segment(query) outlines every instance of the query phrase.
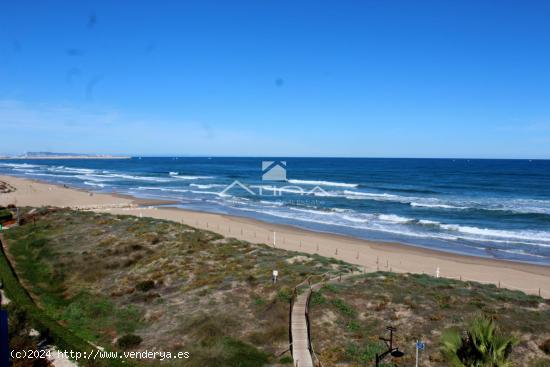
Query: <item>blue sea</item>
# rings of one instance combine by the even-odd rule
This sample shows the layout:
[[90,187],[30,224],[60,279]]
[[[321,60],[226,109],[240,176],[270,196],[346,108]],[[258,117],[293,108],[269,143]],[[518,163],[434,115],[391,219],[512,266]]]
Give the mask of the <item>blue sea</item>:
[[[120,160],[50,160],[0,161],[0,173],[43,180],[96,191],[124,193],[139,197],[177,200],[180,208],[237,215],[319,231],[348,235],[366,239],[396,242],[457,253],[550,265],[550,161],[538,160],[401,159],[287,158],[170,157],[160,158],[135,158]],[[264,160],[286,162],[286,182],[262,180],[262,164]]]

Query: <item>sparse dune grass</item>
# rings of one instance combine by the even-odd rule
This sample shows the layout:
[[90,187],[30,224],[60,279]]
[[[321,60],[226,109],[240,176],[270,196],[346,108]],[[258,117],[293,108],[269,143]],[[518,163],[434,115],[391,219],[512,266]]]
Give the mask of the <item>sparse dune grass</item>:
[[[34,221],[11,229],[5,233],[9,251],[21,280],[47,314],[84,339],[114,349],[122,348],[116,341],[129,334],[134,339],[141,338],[140,344],[124,343],[124,348],[186,350],[194,356],[185,363],[191,366],[260,366],[278,361],[275,355],[288,347],[288,309],[293,287],[312,274],[347,272],[352,266],[336,260],[276,249],[262,244],[252,244],[169,221],[64,210],[41,210]],[[272,285],[271,274],[274,269],[279,270],[279,283]],[[286,261],[296,257],[301,261]]]
[[[137,350],[154,349],[191,352],[191,358],[184,363],[189,366],[243,366],[286,365],[289,357],[277,355],[288,348],[288,327],[289,303],[294,287],[309,277],[312,283],[321,281],[324,273],[333,276],[355,270],[353,266],[331,258],[281,250],[262,244],[253,244],[172,222],[154,219],[61,210],[52,211],[40,210],[35,220],[5,232],[10,255],[20,279],[46,314],[82,339],[113,349]],[[313,343],[325,366],[371,364],[374,356],[382,347],[378,338],[389,324],[397,326],[396,343],[407,353],[401,364],[413,364],[414,342],[419,338],[428,343],[422,361],[424,366],[448,366],[440,348],[440,335],[449,328],[463,326],[480,314],[494,318],[503,332],[517,335],[520,341],[511,355],[517,366],[543,366],[549,359],[542,348],[550,337],[550,304],[541,298],[488,285],[417,275],[378,272],[352,276],[328,283],[312,295],[310,317]],[[172,361],[146,361],[153,365],[174,366],[182,364]],[[279,270],[279,281],[272,285],[271,276],[273,269]]]
[[398,346],[407,353],[400,363],[404,365],[414,364],[414,343],[418,338],[427,342],[427,350],[423,353],[422,366],[449,366],[440,351],[440,336],[443,331],[452,327],[465,327],[472,319],[481,314],[493,318],[505,334],[518,335],[520,342],[515,348],[511,358],[519,366],[528,366],[546,360],[539,347],[550,334],[550,301],[523,293],[471,282],[463,282],[424,275],[400,274],[379,272],[350,277],[340,282],[325,285],[320,291],[313,295],[311,301],[312,339],[316,350],[321,351],[322,361],[330,366],[333,361],[347,362],[351,365],[371,364],[375,354],[383,346],[377,339],[378,335],[384,335],[386,326],[391,325],[397,327],[396,340]]

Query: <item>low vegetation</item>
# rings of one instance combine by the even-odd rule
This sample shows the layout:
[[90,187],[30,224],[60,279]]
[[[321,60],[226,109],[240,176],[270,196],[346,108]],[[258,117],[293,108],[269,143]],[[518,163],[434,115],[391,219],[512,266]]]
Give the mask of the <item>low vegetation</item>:
[[[42,209],[33,213],[33,220],[25,220],[25,209],[22,216],[24,225],[6,230],[4,237],[9,256],[21,283],[31,294],[13,298],[35,306],[37,320],[52,320],[53,326],[66,331],[70,344],[84,350],[89,342],[113,350],[139,350],[188,351],[192,357],[184,363],[189,366],[260,366],[278,361],[277,355],[288,348],[288,309],[293,287],[309,275],[351,270],[352,266],[337,260],[275,249],[263,244],[251,244],[172,222],[154,219],[62,210]],[[279,270],[279,283],[271,284],[272,269]],[[22,291],[14,283],[7,286],[9,294]]]
[[486,339],[497,340],[502,358],[500,364],[463,364],[467,366],[508,366],[502,361],[508,360],[517,366],[550,366],[550,360],[541,348],[550,335],[550,301],[542,298],[478,283],[458,281],[421,275],[386,273],[380,272],[350,277],[341,282],[329,283],[311,297],[312,341],[324,366],[349,365],[355,366],[372,365],[376,354],[386,350],[377,337],[385,335],[386,326],[391,325],[397,328],[395,335],[396,344],[405,354],[398,365],[415,365],[415,342],[420,339],[426,343],[426,350],[421,353],[421,366],[450,366],[456,361],[449,349],[445,347],[445,342],[455,341],[456,350],[464,351],[469,347],[462,345],[462,335],[489,335]]
[[[237,366],[292,365],[291,356],[281,353],[288,348],[288,317],[293,288],[307,277],[320,281],[323,274],[349,273],[354,267],[337,260],[308,254],[279,250],[263,244],[252,244],[169,221],[56,209],[42,209],[33,212],[31,221],[27,209],[22,211],[22,226],[11,228],[4,233],[8,257],[17,274],[10,273],[6,259],[0,256],[0,271],[10,298],[23,309],[33,327],[41,332],[48,329],[59,348],[86,350],[96,345],[115,351],[155,350],[190,353],[190,358],[183,363],[187,366]],[[487,344],[504,346],[500,366],[510,362],[517,366],[550,366],[550,302],[537,297],[492,286],[419,275],[379,272],[351,276],[325,284],[310,300],[310,317],[313,346],[325,366],[372,366],[375,355],[386,350],[378,338],[390,324],[396,327],[395,342],[405,354],[398,365],[414,365],[414,343],[418,340],[426,341],[426,351],[421,353],[422,366],[450,366],[463,351],[472,349],[464,335],[474,335],[475,320],[485,320],[495,339],[503,343]],[[183,365],[179,360],[144,360],[125,363],[171,366]],[[275,268],[279,271],[279,282],[272,285],[271,274]],[[391,359],[385,359],[385,366],[391,366]]]

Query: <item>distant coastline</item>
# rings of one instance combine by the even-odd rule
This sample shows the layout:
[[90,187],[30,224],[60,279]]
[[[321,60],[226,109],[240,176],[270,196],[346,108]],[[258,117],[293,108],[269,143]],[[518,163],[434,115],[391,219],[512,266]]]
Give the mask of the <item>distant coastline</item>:
[[80,156],[77,155],[73,156],[47,156],[25,157],[4,157],[0,156],[0,160],[29,160],[33,159],[37,160],[60,159],[64,159],[68,160],[75,159],[131,159],[131,156]]
[[71,153],[65,153],[43,152],[28,152],[22,155],[12,156],[0,156],[0,159],[5,160],[18,160],[41,159],[104,159],[129,159],[133,157],[129,156],[119,156],[104,154],[93,154]]

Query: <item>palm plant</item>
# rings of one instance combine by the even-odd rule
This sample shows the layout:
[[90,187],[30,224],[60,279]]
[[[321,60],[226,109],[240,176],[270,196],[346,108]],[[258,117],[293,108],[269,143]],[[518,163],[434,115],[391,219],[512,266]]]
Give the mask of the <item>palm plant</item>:
[[444,353],[452,364],[457,367],[508,367],[512,365],[509,359],[513,346],[517,344],[517,339],[512,336],[505,336],[500,333],[497,327],[492,319],[484,317],[478,317],[472,322],[467,330],[462,334],[456,329],[452,329],[445,331],[442,337],[442,348]]

